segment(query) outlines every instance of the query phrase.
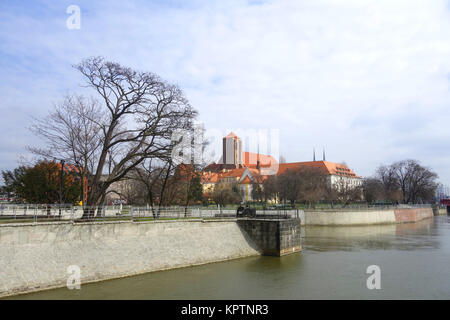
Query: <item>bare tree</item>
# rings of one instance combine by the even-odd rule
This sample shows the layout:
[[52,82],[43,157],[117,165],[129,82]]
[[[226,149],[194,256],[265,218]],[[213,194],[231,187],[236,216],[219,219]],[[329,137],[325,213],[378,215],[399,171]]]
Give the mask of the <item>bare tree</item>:
[[[147,204],[151,206],[152,212],[155,217],[155,208],[156,198],[160,199],[161,195],[165,190],[161,191],[161,183],[162,177],[166,175],[164,164],[162,161],[158,161],[158,159],[145,159],[139,166],[134,169],[134,179],[144,185],[145,189],[145,200]],[[159,198],[156,196],[160,194]]]
[[382,182],[385,192],[391,200],[400,201],[403,203],[415,203],[432,202],[437,186],[437,174],[432,171],[428,168],[421,166],[419,162],[415,160],[404,160],[393,163],[389,166],[380,166],[377,170],[377,178]]
[[319,168],[301,167],[300,168],[287,170],[278,177],[277,182],[280,198],[285,201],[288,200],[292,205],[296,202],[304,202],[310,205],[312,205],[325,197],[326,189],[326,177]]
[[81,183],[83,196],[86,192],[85,187],[85,181],[89,181],[91,177],[89,174],[93,170],[98,159],[98,152],[102,144],[101,126],[104,120],[99,103],[92,98],[88,99],[80,95],[68,95],[59,103],[54,105],[53,109],[47,117],[40,119],[35,118],[34,123],[30,129],[33,133],[42,138],[47,142],[47,148],[27,147],[31,152],[44,158],[61,159],[69,162],[76,167]]
[[376,201],[381,201],[386,200],[382,181],[377,178],[373,177],[368,177],[370,178],[365,178],[363,181],[363,191],[365,200],[369,203],[372,203]]
[[[167,159],[174,145],[171,139],[173,132],[178,129],[192,129],[192,121],[196,114],[179,88],[164,81],[154,73],[136,71],[113,62],[109,62],[100,57],[88,58],[74,67],[85,77],[87,86],[93,89],[101,97],[100,118],[90,119],[98,128],[99,139],[99,146],[94,150],[93,163],[89,181],[88,205],[101,205],[104,201],[107,189],[113,183],[125,178],[129,173],[146,159],[151,158]],[[68,139],[70,135],[67,130],[51,127],[44,129],[63,141]],[[39,134],[48,141],[50,134]]]
[[242,201],[242,197],[239,193],[237,184],[222,183],[218,183],[220,184],[217,184],[212,194],[212,198],[215,203],[219,205],[223,206],[227,204],[236,204],[241,202]]
[[393,202],[397,202],[401,201],[402,197],[398,187],[398,183],[396,175],[392,166],[380,165],[376,171],[375,177],[380,181],[383,187],[384,197],[385,199]]
[[358,201],[362,200],[363,194],[363,188],[359,185],[355,185],[353,181],[345,177],[339,177],[338,181],[337,181],[333,187],[336,199],[342,203],[344,207],[350,203],[354,201]]
[[284,203],[289,202],[292,206],[297,201],[300,193],[301,187],[301,177],[299,169],[288,169],[278,176],[277,182],[277,186],[280,198]]
[[129,178],[125,178],[122,180],[115,183],[111,184],[110,188],[107,190],[107,195],[106,199],[110,201],[113,195],[117,195],[128,204],[132,204],[136,205],[141,204],[145,204],[145,200],[146,192],[145,187],[142,182],[130,176]]
[[273,200],[277,201],[279,198],[278,178],[277,175],[271,175],[266,178],[262,180],[262,190],[263,198],[266,203],[269,201]]
[[431,200],[429,196],[434,194],[437,187],[436,179],[438,175],[427,168],[423,167],[415,160],[403,160],[395,163],[391,165],[398,186],[402,193],[403,203],[417,203]]
[[313,167],[305,167],[299,169],[300,183],[300,188],[298,196],[298,201],[305,201],[308,206],[313,206],[320,200],[324,199],[326,194],[327,178],[321,169]]

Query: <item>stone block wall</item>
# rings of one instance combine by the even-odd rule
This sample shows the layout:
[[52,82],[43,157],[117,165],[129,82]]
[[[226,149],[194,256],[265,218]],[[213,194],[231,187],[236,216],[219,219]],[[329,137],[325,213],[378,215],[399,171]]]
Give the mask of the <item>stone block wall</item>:
[[301,251],[300,219],[282,219],[278,220],[272,219],[242,219],[237,221],[239,226],[255,244],[262,255],[280,256]]

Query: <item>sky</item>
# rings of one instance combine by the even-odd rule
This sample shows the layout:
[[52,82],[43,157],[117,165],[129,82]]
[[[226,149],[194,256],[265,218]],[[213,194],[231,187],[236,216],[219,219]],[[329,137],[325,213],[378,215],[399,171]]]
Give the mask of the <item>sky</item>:
[[[88,57],[99,56],[142,71],[151,71],[182,88],[193,107],[199,111],[198,119],[209,129],[224,130],[245,128],[262,129],[279,129],[280,140],[279,151],[288,162],[311,161],[314,146],[319,160],[325,147],[327,161],[344,162],[360,176],[371,176],[379,165],[405,159],[415,159],[436,172],[443,184],[450,184],[450,0],[380,0],[374,1],[348,0],[259,1],[255,0],[199,1],[148,1],[140,0],[118,1],[52,1],[23,1],[1,0],[0,8],[0,170],[14,169],[22,157],[28,157],[26,146],[43,144],[28,130],[34,117],[44,117],[54,104],[70,93],[96,94],[82,87],[83,79],[73,65]],[[66,11],[70,5],[78,5],[81,15],[80,29],[68,29],[66,22],[70,15]]]

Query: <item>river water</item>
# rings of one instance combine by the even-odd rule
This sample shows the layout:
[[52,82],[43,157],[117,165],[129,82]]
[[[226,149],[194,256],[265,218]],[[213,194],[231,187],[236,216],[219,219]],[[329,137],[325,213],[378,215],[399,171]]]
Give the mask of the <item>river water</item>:
[[[303,252],[279,258],[275,257],[254,257],[206,265],[152,273],[120,279],[82,285],[80,290],[57,289],[13,297],[15,299],[450,299],[450,216],[439,216],[421,222],[395,225],[339,227],[308,227],[303,229]],[[380,289],[367,289],[367,279],[372,275],[365,272],[370,265],[380,266]]]

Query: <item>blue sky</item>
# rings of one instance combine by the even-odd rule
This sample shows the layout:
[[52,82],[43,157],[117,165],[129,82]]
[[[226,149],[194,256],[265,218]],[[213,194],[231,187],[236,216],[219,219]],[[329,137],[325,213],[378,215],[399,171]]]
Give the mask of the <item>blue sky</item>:
[[[328,160],[337,162],[344,161],[361,176],[371,175],[379,164],[409,158],[416,159],[436,170],[444,184],[450,184],[450,130],[450,1],[383,0],[379,1],[341,0],[277,1],[2,1],[0,5],[0,93],[2,97],[0,124],[0,170],[15,168],[21,156],[27,156],[25,146],[41,143],[28,130],[32,116],[42,116],[67,93],[84,92],[80,75],[71,66],[87,57],[99,55],[137,69],[151,71],[181,87],[207,127],[222,130],[248,127],[280,130],[280,152],[289,161],[310,161],[313,147],[320,152],[325,145]],[[66,8],[73,4],[81,8],[81,30],[66,29]]]

